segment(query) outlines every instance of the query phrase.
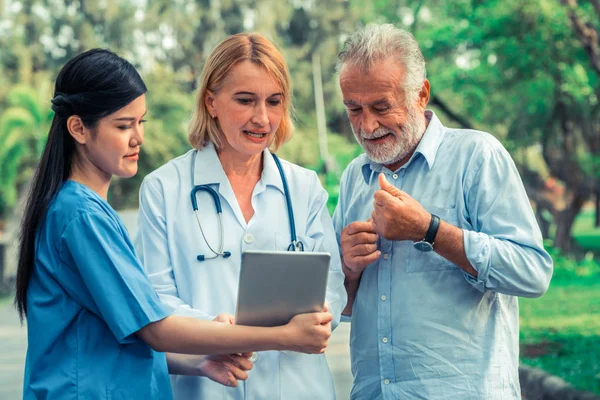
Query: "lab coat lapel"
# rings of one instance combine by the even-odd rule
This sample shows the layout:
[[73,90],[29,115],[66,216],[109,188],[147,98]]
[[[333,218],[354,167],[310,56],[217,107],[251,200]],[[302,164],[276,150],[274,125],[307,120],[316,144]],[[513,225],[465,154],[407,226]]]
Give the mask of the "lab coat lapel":
[[232,188],[230,183],[223,169],[213,144],[210,142],[198,152],[196,158],[196,163],[194,171],[194,185],[209,185],[218,192],[221,200],[223,209],[227,207],[232,211],[240,225],[245,229],[247,225],[244,218]]

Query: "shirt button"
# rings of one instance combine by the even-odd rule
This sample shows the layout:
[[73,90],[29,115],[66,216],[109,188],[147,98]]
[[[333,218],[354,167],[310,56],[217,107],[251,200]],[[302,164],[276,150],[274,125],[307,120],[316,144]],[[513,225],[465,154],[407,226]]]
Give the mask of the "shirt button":
[[386,295],[382,295],[381,298],[382,301],[386,301],[387,298]]
[[243,239],[245,243],[250,244],[254,242],[254,236],[252,234],[248,233],[244,235]]
[[389,254],[387,253],[386,252],[383,256],[383,257],[386,261],[389,257]]
[[385,385],[389,385],[390,381],[389,379],[385,379],[384,382]]
[[392,175],[393,179],[397,179],[398,178],[398,174],[395,173]]
[[384,343],[388,343],[388,339],[389,338],[385,337],[383,338],[382,339],[383,344]]
[[248,360],[253,363],[255,363],[257,362],[259,358],[259,354],[255,352],[253,352],[251,356]]

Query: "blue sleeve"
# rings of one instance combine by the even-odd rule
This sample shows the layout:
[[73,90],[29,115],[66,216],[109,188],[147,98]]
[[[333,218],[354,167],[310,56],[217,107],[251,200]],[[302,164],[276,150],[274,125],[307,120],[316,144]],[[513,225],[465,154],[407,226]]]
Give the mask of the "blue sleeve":
[[101,212],[88,212],[79,216],[69,224],[61,238],[61,258],[63,262],[60,273],[65,277],[64,282],[71,283],[70,287],[64,288],[84,307],[96,314],[104,321],[120,343],[126,343],[134,340],[133,334],[148,324],[165,318],[167,314],[151,285],[131,245],[124,237],[124,233],[119,226],[108,214]]
[[515,165],[507,151],[503,148],[486,150],[467,183],[465,198],[473,230],[463,230],[463,239],[467,258],[478,273],[477,278],[465,273],[465,277],[469,283],[482,292],[486,289],[509,295],[532,297],[540,296],[547,290],[553,270],[552,259],[543,247],[542,237],[523,185]]

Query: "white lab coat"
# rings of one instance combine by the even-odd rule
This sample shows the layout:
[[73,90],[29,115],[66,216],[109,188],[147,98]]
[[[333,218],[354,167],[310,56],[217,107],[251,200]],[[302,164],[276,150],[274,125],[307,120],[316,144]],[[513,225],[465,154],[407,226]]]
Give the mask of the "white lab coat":
[[[202,237],[191,204],[192,179],[191,174],[193,150],[169,162],[146,177],[140,191],[139,228],[135,246],[155,289],[163,303],[173,310],[173,314],[210,320],[221,313],[235,314],[237,290],[242,251],[247,249],[264,250],[286,250],[290,242],[290,230],[282,182],[275,163],[269,151],[265,149],[263,173],[253,192],[252,201],[255,213],[247,224],[213,146],[210,144],[197,153],[193,185],[208,184],[219,193],[222,205],[224,229],[224,250],[231,252],[231,257],[197,261],[198,254],[212,255]],[[174,398],[182,400],[205,399],[279,399],[283,400],[306,399],[335,399],[334,386],[325,355],[308,355],[291,352],[266,351],[258,353],[258,359],[249,374],[249,379],[235,388],[228,388],[201,377],[172,376]],[[316,173],[282,160],[293,205],[297,235],[305,246],[305,251],[326,251],[332,254],[326,298],[334,317],[332,327],[337,326],[346,298],[337,241],[327,207],[327,193],[322,187]],[[220,238],[218,219],[212,198],[205,192],[198,192],[197,196],[202,226],[212,247],[217,250]]]

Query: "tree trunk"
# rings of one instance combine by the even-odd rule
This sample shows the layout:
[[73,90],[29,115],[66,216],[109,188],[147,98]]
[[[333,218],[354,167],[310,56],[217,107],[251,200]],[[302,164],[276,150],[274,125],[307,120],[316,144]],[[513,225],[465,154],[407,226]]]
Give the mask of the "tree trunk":
[[548,238],[549,234],[550,222],[545,219],[543,215],[545,208],[543,208],[540,204],[536,204],[536,219],[540,229],[543,238]]
[[573,199],[565,209],[559,213],[555,221],[557,226],[555,238],[555,247],[559,248],[565,254],[572,250],[572,246],[573,242],[571,236],[571,232],[574,221],[586,200],[588,199],[589,193],[575,192]]

